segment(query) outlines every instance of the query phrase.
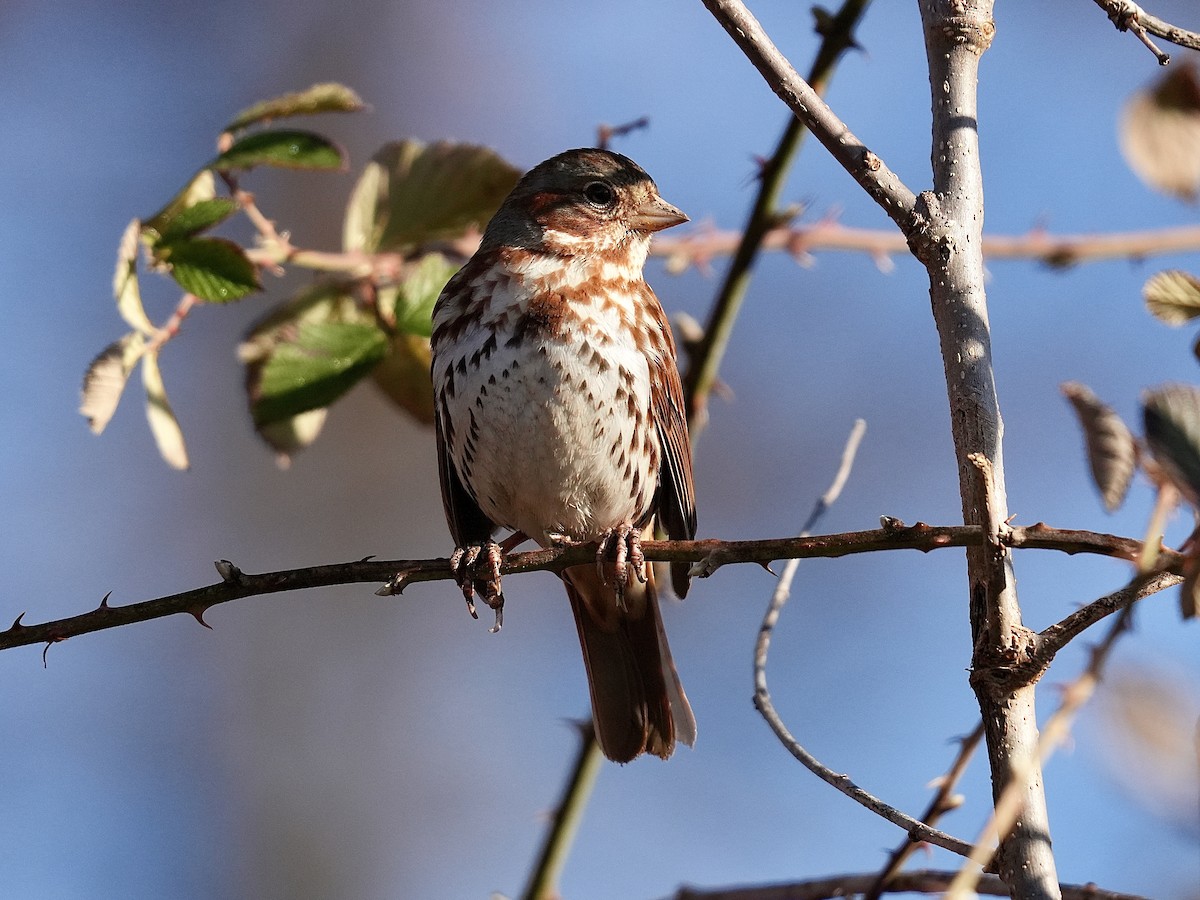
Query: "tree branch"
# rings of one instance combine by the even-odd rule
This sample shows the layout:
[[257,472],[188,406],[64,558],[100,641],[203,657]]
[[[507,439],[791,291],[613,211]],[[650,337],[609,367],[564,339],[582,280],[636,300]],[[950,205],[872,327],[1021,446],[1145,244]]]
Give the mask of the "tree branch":
[[1023,758],[1023,771],[1016,772],[996,801],[992,815],[964,864],[947,890],[946,900],[967,900],[976,894],[975,887],[982,875],[982,866],[993,856],[995,843],[1002,841],[1016,825],[1025,802],[1023,785],[1028,775],[1042,766],[1069,735],[1071,723],[1078,712],[1092,696],[1101,679],[1104,667],[1116,641],[1129,627],[1133,607],[1127,604],[1113,623],[1104,639],[1092,649],[1088,663],[1083,673],[1065,689],[1059,706],[1046,722],[1035,752]]
[[[767,886],[706,889],[683,887],[674,896],[673,900],[832,900],[856,895],[868,890],[875,875],[871,873],[843,875]],[[898,874],[889,885],[888,891],[899,893],[907,892],[940,893],[949,886],[956,874],[951,871],[916,870]],[[1108,891],[1091,884],[1083,885],[1064,884],[1059,886],[1064,900],[1148,900],[1141,896]],[[976,888],[976,893],[993,896],[1007,896],[1009,892],[1003,881],[993,874],[981,878]]]
[[[124,606],[109,606],[107,596],[96,609],[74,616],[35,625],[23,624],[23,612],[9,629],[0,633],[0,650],[42,643],[53,643],[84,634],[182,613],[191,614],[203,623],[204,612],[216,605],[258,595],[355,583],[385,583],[376,593],[383,595],[397,594],[412,583],[452,579],[448,558],[413,560],[377,560],[369,557],[358,561],[257,574],[246,573],[224,560],[217,564],[224,578],[215,584]],[[724,565],[736,563],[764,564],[778,559],[833,558],[875,551],[910,549],[925,552],[943,548],[976,546],[983,542],[983,530],[976,526],[933,526],[918,522],[911,526],[890,518],[884,528],[860,532],[748,541],[645,541],[645,559],[652,561],[690,561],[697,576],[706,577]],[[999,536],[1007,547],[1053,550],[1070,554],[1084,553],[1131,560],[1137,557],[1141,542],[1131,538],[1085,531],[1053,528],[1040,523],[1032,526],[1008,529]],[[504,574],[557,570],[595,560],[595,546],[582,545],[566,548],[537,550],[506,555],[502,568]],[[1160,555],[1160,571],[1174,573],[1182,570],[1183,558],[1175,551],[1163,550]],[[1112,611],[1074,612],[1074,634]],[[1164,580],[1163,589],[1175,582]]]
[[1177,27],[1147,12],[1139,5],[1131,0],[1095,0],[1096,4],[1103,9],[1119,31],[1132,31],[1138,38],[1156,57],[1161,65],[1169,64],[1170,56],[1160,50],[1149,38],[1147,33],[1153,34],[1179,46],[1200,51],[1200,34]]
[[1024,654],[1030,634],[1022,624],[1011,554],[999,539],[1008,515],[1002,449],[1002,426],[992,360],[982,251],[983,183],[979,149],[977,95],[979,62],[995,34],[991,0],[921,0],[933,112],[933,191],[921,194],[919,205],[926,224],[921,240],[910,234],[910,243],[928,271],[932,309],[940,340],[965,523],[984,527],[986,540],[966,551],[973,653],[971,683],[979,702],[989,755],[994,802],[999,802],[1010,782],[1019,782],[1021,812],[998,853],[998,871],[1015,899],[1054,900],[1060,896],[1040,769],[1033,755],[1038,742],[1034,683],[1015,688],[1005,679],[1013,653]]

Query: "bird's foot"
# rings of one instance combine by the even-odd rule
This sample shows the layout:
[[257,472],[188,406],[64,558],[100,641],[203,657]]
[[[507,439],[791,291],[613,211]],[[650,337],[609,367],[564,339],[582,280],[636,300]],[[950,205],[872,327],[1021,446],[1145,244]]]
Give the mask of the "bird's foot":
[[647,579],[645,558],[642,549],[640,532],[629,523],[624,523],[610,530],[600,539],[596,559],[599,576],[605,584],[610,584],[614,589],[619,607],[623,607],[626,587],[635,576],[640,583],[645,583]]
[[478,618],[474,599],[476,592],[495,613],[495,623],[490,630],[493,634],[502,628],[504,599],[501,584],[501,569],[504,551],[500,545],[490,539],[482,543],[469,545],[464,548],[456,548],[450,559],[451,571],[465,598],[469,612],[473,618]]

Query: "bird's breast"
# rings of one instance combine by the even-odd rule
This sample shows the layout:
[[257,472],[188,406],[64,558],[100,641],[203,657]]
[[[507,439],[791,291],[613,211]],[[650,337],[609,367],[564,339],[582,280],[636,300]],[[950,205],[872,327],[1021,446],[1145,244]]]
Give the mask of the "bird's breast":
[[651,418],[649,365],[639,335],[630,325],[635,299],[614,286],[598,295],[566,286],[557,291],[522,292],[516,283],[494,292],[486,317],[459,333],[451,345],[435,346],[434,375],[443,417],[449,419],[448,450],[462,479],[488,517],[547,544],[555,534],[585,541],[623,522],[637,522],[648,517],[657,481],[660,448]]

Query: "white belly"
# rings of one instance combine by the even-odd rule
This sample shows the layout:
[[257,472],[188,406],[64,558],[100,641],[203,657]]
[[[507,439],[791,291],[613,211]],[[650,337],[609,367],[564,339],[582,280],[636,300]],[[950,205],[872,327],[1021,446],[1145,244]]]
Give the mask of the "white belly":
[[[592,329],[593,339],[577,334],[571,344],[541,343],[532,335],[519,348],[505,345],[511,333],[499,335],[489,359],[472,367],[471,355],[486,342],[487,332],[461,335],[452,353],[437,362],[438,369],[468,361],[454,373],[454,397],[444,397],[452,426],[449,450],[462,479],[488,517],[497,524],[518,530],[545,545],[558,535],[580,540],[594,539],[614,526],[642,518],[652,502],[658,470],[657,437],[649,415],[650,387],[647,360],[628,338],[624,340],[615,317],[611,327]],[[608,365],[597,364],[592,345]]]

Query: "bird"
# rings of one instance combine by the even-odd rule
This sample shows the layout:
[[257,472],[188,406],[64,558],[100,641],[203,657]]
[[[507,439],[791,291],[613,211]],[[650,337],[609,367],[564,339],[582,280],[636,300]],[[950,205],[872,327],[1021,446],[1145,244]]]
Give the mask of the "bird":
[[[448,282],[433,307],[431,367],[440,486],[455,549],[450,566],[472,612],[476,593],[494,609],[499,630],[504,602],[500,576],[504,554],[528,538],[545,548],[597,543],[596,562],[569,566],[560,573],[572,608],[587,674],[595,735],[604,755],[622,764],[646,753],[669,759],[677,742],[694,746],[697,724],[675,667],[663,626],[653,569],[645,561],[640,544],[660,527],[670,539],[691,540],[696,531],[692,462],[684,398],[669,321],[642,273],[653,233],[688,221],[688,216],[662,198],[653,179],[631,159],[606,149],[582,148],[560,153],[530,169],[518,182],[486,226],[478,250]],[[688,563],[675,562],[670,567],[673,592],[682,599],[689,587]],[[495,535],[506,528],[512,535],[497,544]]]

